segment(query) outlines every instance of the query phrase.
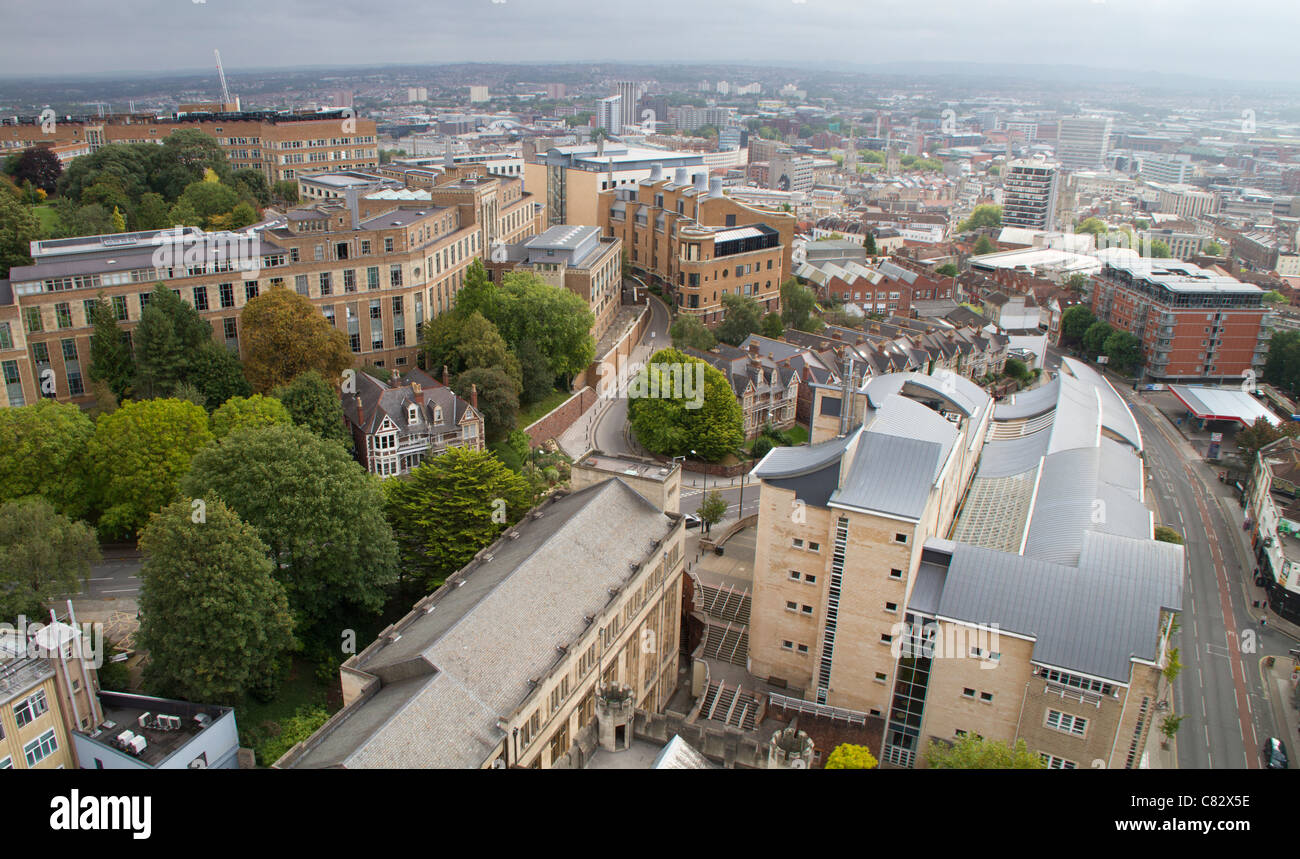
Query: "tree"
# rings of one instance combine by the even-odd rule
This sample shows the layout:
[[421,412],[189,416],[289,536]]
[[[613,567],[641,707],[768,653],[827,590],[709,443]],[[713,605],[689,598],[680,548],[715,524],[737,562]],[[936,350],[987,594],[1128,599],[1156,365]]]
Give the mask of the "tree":
[[1095,357],[1103,352],[1106,341],[1114,330],[1109,324],[1100,320],[1092,323],[1083,335],[1082,344],[1086,352]]
[[39,146],[26,149],[17,157],[11,174],[17,183],[31,182],[33,186],[52,194],[56,189],[58,180],[63,171],[62,163],[52,149]]
[[1253,468],[1257,454],[1260,449],[1284,437],[1297,438],[1300,434],[1300,423],[1288,421],[1279,426],[1274,425],[1268,418],[1260,416],[1252,425],[1238,430],[1234,440],[1238,456],[1245,467]]
[[1061,337],[1063,341],[1073,344],[1080,343],[1085,334],[1097,320],[1089,308],[1085,305],[1076,305],[1067,309],[1063,312],[1060,325]]
[[1071,291],[1077,294],[1081,294],[1086,289],[1088,282],[1088,276],[1081,273],[1075,273],[1066,278],[1064,285]]
[[1104,343],[1102,351],[1108,356],[1109,366],[1121,372],[1131,372],[1142,360],[1141,340],[1135,335],[1127,331],[1117,330],[1108,336]]
[[116,313],[110,304],[101,293],[91,312],[93,330],[90,346],[91,361],[88,376],[94,381],[103,381],[118,399],[124,398],[130,390],[131,381],[135,373],[134,360],[124,332],[120,328]]
[[177,202],[177,206],[189,206],[204,221],[203,226],[216,227],[225,226],[224,222],[215,222],[218,217],[230,213],[240,202],[238,193],[235,189],[216,182],[201,180],[189,184]]
[[277,579],[284,585],[300,636],[313,635],[317,644],[328,642],[337,650],[338,634],[381,610],[385,600],[384,588],[396,580],[396,549],[389,526],[382,516],[382,495],[378,479],[366,473],[339,444],[322,439],[303,427],[275,425],[237,431],[195,455],[192,469],[180,485],[187,498],[221,497],[242,520],[253,526],[268,548]]
[[320,438],[339,442],[346,448],[351,448],[352,440],[344,425],[341,402],[338,391],[317,371],[311,370],[299,375],[291,384],[274,389],[273,394],[285,407],[294,423],[307,429]]
[[796,330],[809,331],[818,330],[812,324],[814,318],[813,313],[817,306],[815,293],[792,278],[788,278],[780,287],[782,305],[781,320],[785,326]]
[[1004,742],[981,738],[973,734],[966,734],[950,746],[932,740],[926,752],[926,765],[933,769],[1045,769],[1046,765],[1039,756],[1031,752],[1023,739],[1017,741],[1013,747]]
[[497,326],[501,335],[510,346],[516,348],[525,340],[532,340],[546,358],[552,374],[567,380],[586,369],[594,358],[595,342],[590,333],[595,318],[586,302],[568,289],[550,285],[530,272],[512,272],[505,275],[497,294],[498,308],[494,317],[489,317]]
[[981,235],[976,242],[973,249],[973,254],[978,256],[988,254],[995,253],[997,249],[993,242],[985,235]]
[[754,460],[760,460],[769,453],[775,445],[772,439],[764,436],[759,436],[754,442],[751,448],[751,458]]
[[781,337],[784,332],[784,328],[780,313],[772,312],[764,316],[761,322],[760,331],[763,336],[775,339]]
[[61,514],[74,518],[84,517],[88,511],[88,471],[85,459],[86,447],[95,430],[94,423],[76,406],[42,398],[30,405],[0,409],[0,503],[31,496],[42,496]]
[[431,373],[437,377],[441,367],[447,367],[450,374],[457,375],[468,369],[487,367],[499,368],[522,386],[522,372],[518,361],[495,324],[476,311],[463,318],[456,313],[446,313],[434,318],[423,327],[421,335],[421,348]]
[[280,733],[273,738],[255,747],[256,756],[258,764],[265,767],[270,767],[298,743],[307,740],[328,721],[331,715],[323,706],[299,709],[280,726]]
[[1091,234],[1096,238],[1106,235],[1109,229],[1106,223],[1095,217],[1089,217],[1077,224],[1074,232],[1077,234]]
[[1180,545],[1184,544],[1184,539],[1174,528],[1163,525],[1159,525],[1154,528],[1154,540]]
[[182,129],[173,132],[164,139],[161,147],[157,147],[150,175],[151,188],[170,200],[177,200],[189,186],[203,179],[210,168],[219,182],[223,182],[231,175],[225,152],[215,138],[197,129]]
[[59,513],[43,498],[29,497],[0,504],[0,621],[12,622],[21,614],[34,618],[41,617],[47,604],[58,595],[79,592],[90,573],[91,565],[101,559],[94,530]]
[[215,410],[211,416],[211,430],[215,439],[222,439],[236,430],[281,424],[291,424],[292,420],[287,410],[279,400],[259,394],[255,394],[250,397],[232,397]]
[[876,256],[878,252],[876,240],[874,234],[869,231],[864,234],[864,248],[868,256]]
[[252,388],[244,374],[243,367],[234,351],[226,346],[209,339],[199,347],[186,373],[187,380],[202,393],[206,407],[210,410],[215,409],[232,397],[251,395]]
[[1211,241],[1203,247],[1202,252],[1204,255],[1218,257],[1223,255],[1224,251],[1223,247],[1217,241]]
[[271,201],[271,191],[264,174],[261,170],[252,168],[243,168],[233,172],[231,176],[231,185],[245,201],[261,206],[269,205]]
[[825,769],[873,769],[878,766],[878,762],[866,746],[856,745],[845,743],[836,747],[827,758]]
[[1289,304],[1289,300],[1281,293],[1276,290],[1269,290],[1262,295],[1262,300],[1265,304],[1276,305],[1285,305]]
[[533,340],[524,340],[515,350],[521,373],[521,387],[518,400],[523,403],[532,403],[541,401],[555,389],[555,376],[551,372],[546,358]]
[[722,296],[722,303],[725,313],[724,321],[713,331],[719,341],[738,347],[749,335],[760,331],[763,306],[751,297],[729,293]]
[[122,233],[126,232],[126,221],[118,206],[114,205],[112,213],[112,229],[113,233]]
[[272,192],[275,199],[283,203],[291,205],[299,203],[298,186],[296,180],[282,180],[276,182],[272,187]]
[[946,263],[936,268],[936,274],[946,277],[956,277],[958,274],[958,269],[956,265],[952,263]]
[[31,242],[42,238],[42,229],[32,210],[8,194],[0,194],[0,279],[7,278],[12,267],[32,265],[30,250]]
[[957,230],[960,233],[982,228],[996,228],[1001,226],[1002,220],[1002,206],[987,204],[977,206],[966,220],[960,223]]
[[279,385],[289,383],[301,373],[314,369],[327,379],[339,378],[343,370],[352,365],[353,359],[346,334],[332,326],[308,298],[282,286],[268,290],[245,304],[240,316],[245,355],[244,372],[256,392],[266,392]]
[[722,494],[715,490],[711,490],[703,498],[697,512],[705,527],[706,533],[725,516],[728,505],[726,500]]
[[191,371],[196,367],[201,348],[212,341],[212,327],[196,309],[160,282],[149,294],[149,299],[134,333],[136,363],[135,394],[144,398],[167,396],[179,381],[187,380]]
[[167,229],[176,225],[169,223],[169,217],[170,208],[162,196],[155,192],[147,192],[142,195],[136,209],[134,222],[137,230]]
[[275,578],[273,564],[258,533],[215,496],[195,500],[179,499],[152,517],[138,541],[142,552],[139,645],[149,653],[144,682],[152,694],[211,703],[236,704],[251,692],[266,700],[273,696],[294,643],[293,625],[284,588]]
[[519,410],[519,400],[515,382],[503,370],[493,367],[480,367],[464,371],[453,380],[451,388],[462,400],[470,401],[472,388],[477,390],[477,407],[484,417],[485,431],[488,441],[498,441],[515,429]]
[[1003,371],[1003,375],[1021,382],[1028,381],[1032,376],[1026,364],[1021,360],[1014,358],[1007,358],[1004,365]]
[[1268,354],[1264,369],[1264,377],[1267,381],[1293,392],[1300,389],[1300,331],[1278,331],[1273,334],[1268,342]]
[[410,576],[408,587],[425,593],[439,586],[446,578],[467,564],[479,550],[492,543],[508,525],[519,520],[529,508],[533,493],[527,481],[488,452],[452,447],[415,468],[405,480],[384,481],[385,512],[401,554],[403,573]]
[[[674,349],[663,349],[651,356],[651,360],[633,379],[629,387],[629,421],[640,443],[653,452],[671,456],[688,454],[694,449],[703,460],[716,461],[734,452],[744,440],[742,411],[729,382],[718,370],[697,359],[691,358]],[[702,366],[703,392],[696,390],[687,391],[688,382],[693,389],[700,377],[696,365]]]
[[455,295],[455,312],[464,318],[477,311],[488,319],[498,319],[500,310],[499,290],[489,278],[480,258],[475,258],[466,269],[463,284]]
[[194,455],[212,440],[206,411],[194,404],[169,399],[126,402],[115,412],[100,416],[87,446],[88,459],[97,501],[102,512],[99,522],[100,531],[114,538],[132,537],[145,524],[149,515],[159,510],[175,498],[179,480],[188,471]]
[[713,334],[697,316],[681,315],[671,323],[669,333],[673,346],[679,349],[690,348],[705,352],[713,349],[717,342]]

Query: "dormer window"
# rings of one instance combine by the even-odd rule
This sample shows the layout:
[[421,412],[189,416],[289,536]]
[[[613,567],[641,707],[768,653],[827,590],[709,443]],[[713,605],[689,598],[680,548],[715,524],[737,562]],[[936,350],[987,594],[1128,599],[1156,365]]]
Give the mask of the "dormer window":
[[418,406],[414,404],[410,404],[408,407],[408,425],[414,425],[418,423],[419,415],[419,411]]
[[442,410],[440,406],[435,406],[434,413],[434,424],[441,424],[443,421],[443,415]]

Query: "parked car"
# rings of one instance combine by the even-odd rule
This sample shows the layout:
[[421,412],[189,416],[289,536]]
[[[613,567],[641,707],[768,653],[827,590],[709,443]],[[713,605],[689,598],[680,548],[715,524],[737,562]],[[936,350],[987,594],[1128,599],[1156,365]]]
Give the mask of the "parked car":
[[1289,769],[1289,759],[1285,744],[1280,738],[1269,738],[1265,743],[1262,750],[1262,760],[1267,769]]
[[689,529],[698,527],[703,523],[700,517],[694,514],[686,513],[684,517],[686,524],[686,528]]

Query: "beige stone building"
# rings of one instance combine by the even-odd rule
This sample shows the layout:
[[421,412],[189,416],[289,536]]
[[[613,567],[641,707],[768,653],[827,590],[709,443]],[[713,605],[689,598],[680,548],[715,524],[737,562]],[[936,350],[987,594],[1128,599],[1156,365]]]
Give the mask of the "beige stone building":
[[630,745],[635,712],[660,713],[677,689],[685,526],[681,515],[660,509],[616,476],[544,502],[446,582],[341,669],[345,706],[315,734],[276,763],[280,768],[564,768],[584,766],[598,745],[611,749]]
[[1154,516],[1145,505],[1140,432],[1122,400],[1099,373],[1067,358],[1056,379],[996,406],[980,388],[955,374],[896,373],[869,378],[859,387],[817,386],[812,447],[775,449],[756,468],[761,490],[751,617],[748,630],[749,672],[816,706],[887,719],[879,759],[894,766],[923,766],[926,746],[972,733],[1004,741],[1022,739],[1053,768],[1135,767],[1141,759],[1152,724],[1169,703],[1164,677],[1173,615],[1181,609],[1183,548],[1153,541]]
[[[8,283],[0,282],[0,406],[31,403],[40,395],[80,403],[89,403],[90,314],[98,295],[111,302],[129,337],[155,285],[164,282],[212,323],[214,339],[239,352],[241,307],[266,289],[290,288],[311,299],[330,323],[347,334],[357,365],[373,364],[400,371],[414,365],[422,324],[452,308],[468,267],[495,242],[517,242],[536,233],[542,211],[518,180],[486,176],[472,168],[466,176],[453,169],[436,188],[397,192],[387,189],[364,195],[353,187],[342,200],[324,200],[295,208],[245,231],[209,234],[188,227],[178,236],[160,230],[33,242],[33,265],[12,268]],[[159,260],[160,249],[171,252]]]

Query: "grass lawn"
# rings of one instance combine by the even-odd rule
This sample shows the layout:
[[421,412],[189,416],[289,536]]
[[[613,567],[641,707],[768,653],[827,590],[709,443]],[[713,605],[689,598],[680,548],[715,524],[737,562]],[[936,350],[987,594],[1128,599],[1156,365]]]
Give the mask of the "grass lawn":
[[521,430],[540,419],[572,396],[571,392],[556,390],[540,401],[520,410],[516,425]]
[[[807,442],[809,437],[808,430],[802,426],[797,424],[785,431],[790,440],[790,446],[800,445]],[[752,455],[753,444],[759,439],[756,438],[745,443],[742,448],[749,454]]]
[[236,709],[236,721],[239,729],[241,745],[255,749],[279,734],[279,725],[299,711],[321,706],[332,713],[341,708],[342,700],[337,675],[330,686],[322,685],[316,678],[314,665],[300,658],[295,658],[288,677],[281,685],[275,700],[264,704],[251,696]]
[[48,237],[52,234],[58,223],[58,218],[52,206],[47,204],[33,207],[32,211],[39,222],[44,235]]

